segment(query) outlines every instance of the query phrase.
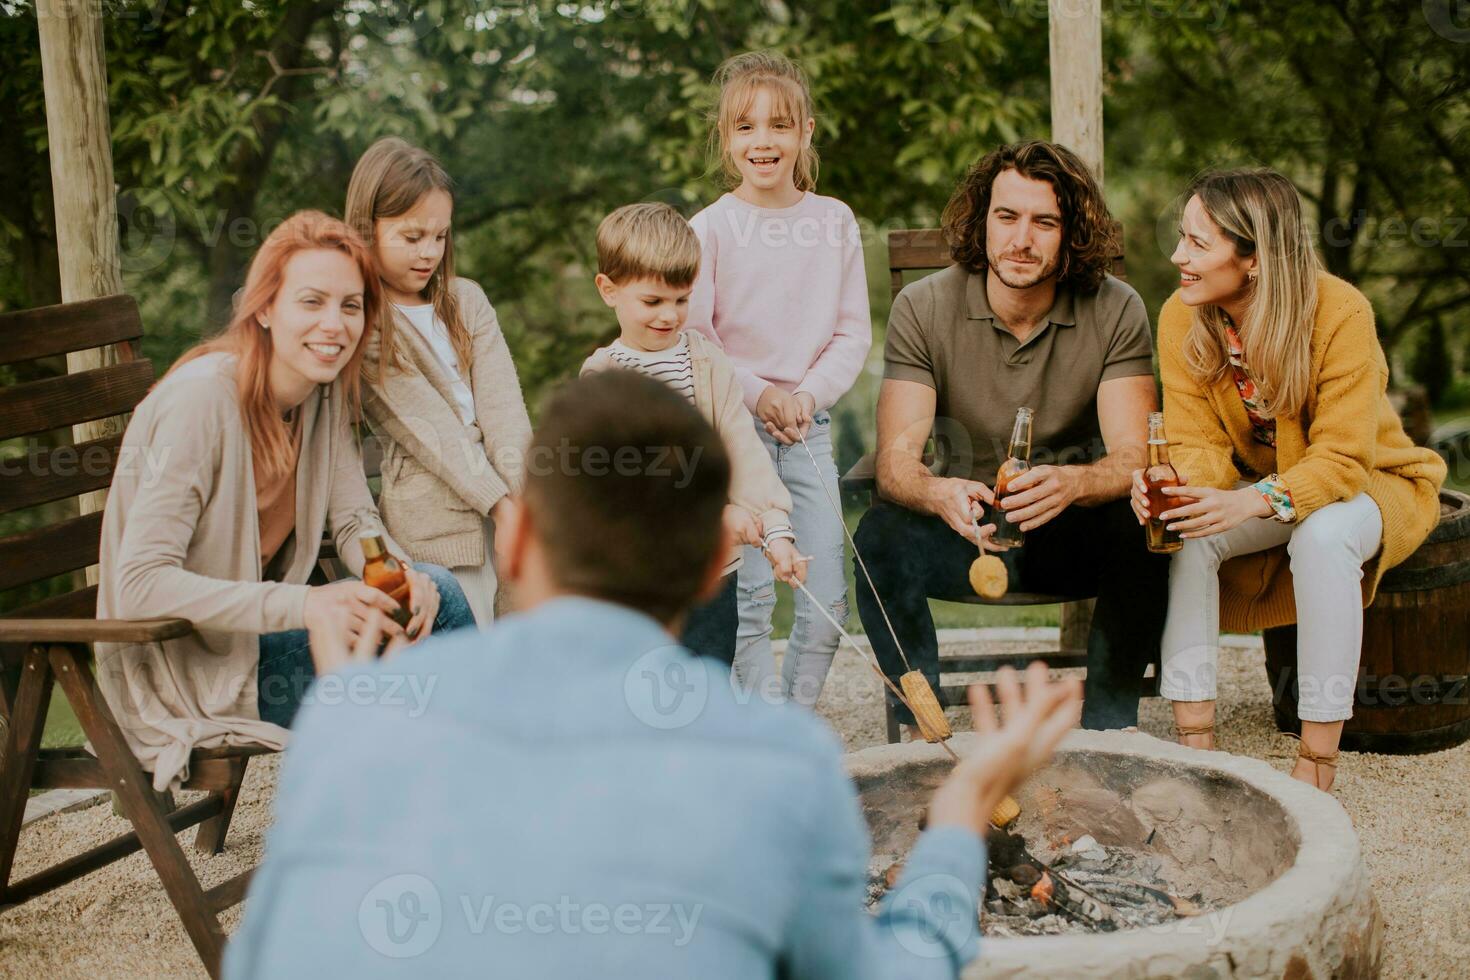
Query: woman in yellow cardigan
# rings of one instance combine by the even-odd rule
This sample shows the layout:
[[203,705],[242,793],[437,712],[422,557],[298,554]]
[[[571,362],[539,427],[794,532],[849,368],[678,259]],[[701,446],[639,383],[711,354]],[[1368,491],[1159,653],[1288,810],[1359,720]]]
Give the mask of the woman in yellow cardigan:
[[[1294,185],[1274,170],[1241,170],[1204,175],[1192,186],[1172,260],[1181,272],[1180,287],[1160,313],[1158,344],[1172,460],[1188,486],[1173,491],[1183,502],[1159,515],[1185,539],[1172,561],[1168,613],[1163,642],[1161,692],[1172,701],[1178,734],[1183,743],[1213,749],[1219,629],[1250,630],[1297,622],[1301,747],[1293,776],[1325,790],[1332,786],[1343,722],[1351,716],[1363,629],[1361,609],[1371,602],[1382,573],[1407,557],[1433,529],[1438,517],[1437,493],[1447,471],[1436,453],[1413,445],[1386,396],[1388,370],[1368,300],[1351,285],[1320,270]],[[1141,522],[1149,514],[1140,471],[1134,477],[1133,503]]]

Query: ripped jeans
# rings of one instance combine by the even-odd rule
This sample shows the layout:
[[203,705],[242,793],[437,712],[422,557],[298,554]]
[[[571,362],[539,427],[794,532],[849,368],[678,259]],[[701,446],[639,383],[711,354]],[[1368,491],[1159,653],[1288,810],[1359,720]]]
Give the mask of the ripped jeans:
[[[772,616],[776,604],[775,579],[769,562],[759,549],[747,545],[738,574],[739,622],[733,671],[742,688],[768,700],[787,700],[810,707],[817,701],[840,640],[840,635],[799,589],[794,594],[795,617],[778,681],[771,644]],[[845,538],[842,524],[828,497],[840,503],[837,471],[833,460],[830,415],[825,411],[816,413],[805,439],[816,465],[800,442],[786,447],[767,434],[757,420],[756,428],[794,502],[791,520],[799,554],[810,556],[805,584],[838,623],[845,625],[848,613],[845,570]]]

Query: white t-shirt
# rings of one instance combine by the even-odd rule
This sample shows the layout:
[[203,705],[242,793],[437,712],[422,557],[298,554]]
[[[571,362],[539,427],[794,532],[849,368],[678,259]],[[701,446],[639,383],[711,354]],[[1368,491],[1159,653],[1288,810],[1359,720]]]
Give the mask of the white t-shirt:
[[686,398],[692,405],[695,401],[691,352],[687,336],[681,333],[676,343],[663,351],[651,352],[637,350],[623,343],[621,339],[616,340],[609,346],[609,355],[614,362],[623,367],[635,370],[665,384]]
[[443,367],[451,379],[457,412],[465,425],[475,424],[476,419],[472,393],[460,370],[457,356],[448,336],[447,328],[441,319],[436,316],[432,305],[406,306],[394,303],[395,308],[404,315],[429,344]]

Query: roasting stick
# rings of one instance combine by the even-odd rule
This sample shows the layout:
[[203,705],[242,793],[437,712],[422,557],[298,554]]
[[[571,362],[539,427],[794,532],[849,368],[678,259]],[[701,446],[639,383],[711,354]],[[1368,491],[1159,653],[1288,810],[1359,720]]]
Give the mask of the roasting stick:
[[[922,735],[928,742],[941,744],[957,763],[958,757],[946,743],[953,733],[935,694],[926,677],[910,665],[894,627],[864,561],[847,526],[839,504],[829,488],[802,431],[798,430],[797,435],[818,477],[819,482],[879,608],[906,671],[899,681],[901,694],[877,663],[875,653],[871,663],[898,699],[913,715]],[[1002,828],[1014,821],[1020,814],[1020,806],[1008,795],[996,808],[991,821]],[[857,649],[851,638],[825,609],[811,595],[803,583],[802,590],[809,600],[839,631]]]
[[[875,656],[865,655],[861,648],[844,628],[812,594],[801,581],[794,583],[806,596],[809,602],[817,609],[848,643],[859,656],[878,676],[883,683],[892,691],[899,701],[912,711],[913,707],[902,690],[891,681],[878,664]],[[956,763],[959,757],[945,741],[938,742]]]

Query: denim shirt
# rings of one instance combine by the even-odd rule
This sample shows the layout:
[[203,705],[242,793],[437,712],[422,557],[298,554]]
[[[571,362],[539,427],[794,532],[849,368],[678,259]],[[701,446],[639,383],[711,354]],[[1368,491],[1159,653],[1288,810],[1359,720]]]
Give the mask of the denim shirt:
[[969,829],[936,827],[923,835],[906,862],[903,878],[874,914],[864,911],[869,849],[863,817],[833,733],[806,709],[737,697],[722,663],[692,657],[655,621],[630,609],[584,598],[557,598],[480,633],[464,631],[418,645],[390,660],[320,678],[309,693],[282,768],[265,860],[251,885],[242,925],[226,950],[225,975],[232,978],[381,976],[758,978],[763,977],[953,977],[978,952],[976,905],[986,866],[983,840]]

